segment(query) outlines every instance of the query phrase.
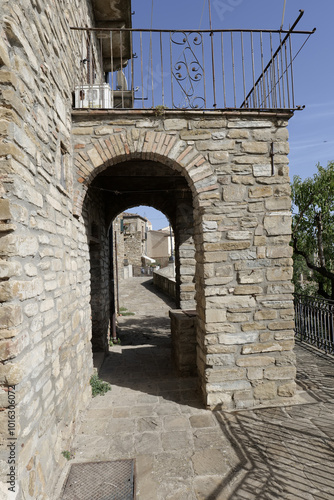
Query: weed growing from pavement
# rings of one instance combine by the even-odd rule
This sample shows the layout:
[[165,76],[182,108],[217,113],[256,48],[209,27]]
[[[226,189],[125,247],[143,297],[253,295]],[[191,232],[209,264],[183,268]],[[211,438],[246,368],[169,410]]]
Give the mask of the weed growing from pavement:
[[101,380],[98,376],[99,375],[93,375],[90,380],[90,384],[92,388],[92,396],[95,397],[98,395],[103,395],[110,390],[111,390],[111,388],[110,384]]
[[121,345],[121,340],[118,338],[114,340],[112,339],[110,339],[109,344],[111,347],[115,345]]
[[134,316],[135,314],[135,313],[128,311],[127,308],[123,307],[121,307],[119,311],[120,311],[120,315],[123,316]]

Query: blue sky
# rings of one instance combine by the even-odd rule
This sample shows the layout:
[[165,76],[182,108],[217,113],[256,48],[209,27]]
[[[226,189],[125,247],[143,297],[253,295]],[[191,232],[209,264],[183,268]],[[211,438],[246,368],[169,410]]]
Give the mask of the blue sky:
[[[286,0],[284,27],[286,30],[297,17],[301,8],[306,12],[297,29],[308,30],[317,29],[295,60],[294,65],[295,90],[296,104],[305,106],[305,110],[296,112],[289,124],[290,144],[290,176],[297,175],[303,178],[312,176],[316,171],[316,165],[319,161],[324,166],[334,158],[334,0]],[[213,29],[260,29],[279,29],[282,19],[284,0],[211,0]],[[153,0],[153,29],[198,29],[200,25],[204,0]],[[133,20],[133,28],[149,28],[151,24],[151,16],[152,0],[132,0]],[[155,229],[166,226],[166,219],[158,212],[147,206],[136,209],[130,209],[150,218]],[[208,7],[208,0],[206,0],[201,25],[203,29],[209,28]]]

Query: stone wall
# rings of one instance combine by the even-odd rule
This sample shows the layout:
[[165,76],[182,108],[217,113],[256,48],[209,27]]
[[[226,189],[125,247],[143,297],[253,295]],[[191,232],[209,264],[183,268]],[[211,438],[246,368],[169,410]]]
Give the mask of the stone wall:
[[163,291],[167,295],[176,300],[177,296],[176,289],[175,275],[175,271],[174,264],[170,264],[164,268],[157,270],[153,271],[153,280],[154,286]]
[[3,435],[0,470],[4,481],[0,487],[0,498],[14,498],[5,482],[8,471],[7,424],[8,386],[15,385],[16,402],[15,425],[16,443],[15,447],[16,499],[49,499],[60,467],[66,462],[61,452],[70,448],[80,409],[85,407],[90,397],[89,379],[92,372],[89,251],[88,240],[90,221],[73,216],[71,117],[72,92],[80,71],[79,36],[69,30],[72,25],[92,25],[90,2],[85,0],[60,0],[56,2],[36,0],[2,1],[0,26],[0,209],[3,214],[0,226],[0,347],[2,362],[0,366],[1,400],[0,418]]
[[[197,329],[197,366],[205,402],[209,407],[242,408],[265,405],[288,404],[295,393],[295,376],[292,286],[292,250],[289,246],[291,227],[287,121],[291,116],[285,113],[229,112],[168,112],[162,117],[156,117],[153,111],[136,111],[127,112],[127,119],[116,111],[85,114],[81,112],[74,112],[77,176],[80,180],[76,191],[77,209],[80,214],[80,201],[94,178],[106,168],[116,169],[127,161],[142,160],[159,162],[184,175],[191,189],[193,209],[186,214],[182,209],[178,220],[183,232],[175,230],[178,279],[182,287],[180,297],[187,305],[187,296],[182,295],[188,288],[190,300],[195,280],[196,286]],[[177,207],[182,207],[183,201],[181,196]],[[182,220],[193,221],[187,226]]]
[[178,372],[184,376],[194,376],[197,374],[196,353],[196,314],[193,312],[187,312],[180,310],[171,310],[169,314],[171,321],[171,331],[172,349],[173,361]]
[[[151,162],[156,170],[162,165],[185,178],[189,189],[182,188],[164,201],[155,193],[153,206],[164,207],[175,229],[178,298],[182,308],[190,308],[197,301],[197,369],[205,402],[209,407],[249,408],[255,405],[290,404],[295,391],[295,365],[293,351],[292,259],[290,246],[290,192],[288,170],[287,116],[282,113],[174,111],[158,117],[153,111],[74,112],[71,117],[72,92],[80,72],[80,35],[69,30],[70,25],[93,25],[88,0],[60,0],[56,2],[36,0],[2,1],[0,27],[0,171],[0,340],[1,426],[3,433],[0,471],[4,479],[7,473],[8,387],[15,385],[16,407],[16,448],[17,499],[48,499],[64,459],[61,452],[69,449],[80,410],[85,407],[90,397],[89,378],[92,372],[91,314],[97,311],[97,301],[91,300],[91,280],[94,293],[102,295],[101,315],[93,317],[103,349],[107,342],[109,315],[108,275],[109,223],[105,199],[94,196],[93,179],[110,166],[115,169],[129,160]],[[139,193],[132,198],[132,204],[118,196],[112,217],[141,200]],[[8,485],[1,484],[1,497],[6,498]]]
[[138,266],[138,267],[142,266],[143,245],[142,240],[142,231],[136,231],[138,232],[128,234],[124,234],[124,257],[128,262],[130,264],[134,266]]
[[105,219],[104,210],[104,206],[99,193],[93,191],[86,197],[84,206],[83,217],[85,221],[89,221],[88,236],[89,244],[90,286],[90,299],[92,327],[92,344],[93,352],[108,352],[109,346],[111,315],[111,296],[113,292],[110,288],[110,255],[108,229]]

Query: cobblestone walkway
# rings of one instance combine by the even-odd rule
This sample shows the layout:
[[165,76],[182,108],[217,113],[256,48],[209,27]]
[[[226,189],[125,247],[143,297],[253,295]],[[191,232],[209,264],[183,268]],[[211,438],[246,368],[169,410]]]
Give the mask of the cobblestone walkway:
[[76,462],[136,458],[136,498],[142,500],[265,500],[269,499],[292,500],[333,500],[334,493],[334,361],[303,347],[297,346],[299,386],[313,395],[315,403],[282,408],[274,408],[231,413],[207,411],[201,406],[195,378],[178,378],[171,367],[168,310],[173,304],[153,293],[150,280],[137,277],[122,284],[120,304],[136,315],[121,317],[119,323],[122,345],[113,347],[99,375],[112,384],[112,390],[105,395],[93,399],[75,439],[73,450]]

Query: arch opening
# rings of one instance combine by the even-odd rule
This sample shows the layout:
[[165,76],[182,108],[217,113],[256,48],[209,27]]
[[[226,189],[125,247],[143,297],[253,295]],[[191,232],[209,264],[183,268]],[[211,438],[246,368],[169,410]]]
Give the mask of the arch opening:
[[[90,254],[92,330],[92,344],[93,352],[108,351],[109,339],[115,336],[115,317],[118,301],[115,283],[124,268],[124,259],[120,261],[119,255],[115,255],[115,242],[117,238],[114,222],[120,213],[139,205],[154,207],[165,215],[173,229],[174,237],[175,275],[175,301],[177,309],[195,310],[195,271],[196,267],[194,233],[193,196],[187,181],[181,173],[157,161],[138,159],[131,159],[105,168],[95,177],[88,188],[83,207],[83,213],[88,231]],[[194,331],[192,364],[196,364],[195,328]]]

